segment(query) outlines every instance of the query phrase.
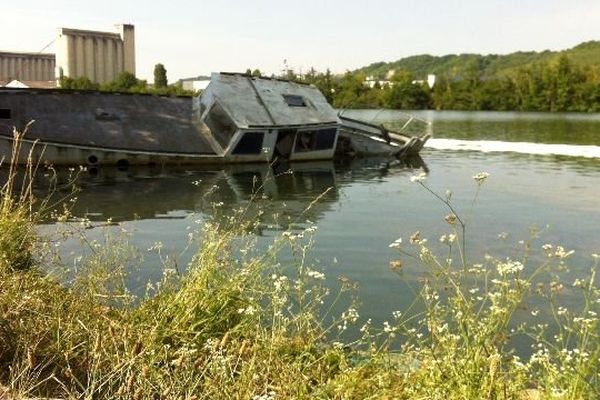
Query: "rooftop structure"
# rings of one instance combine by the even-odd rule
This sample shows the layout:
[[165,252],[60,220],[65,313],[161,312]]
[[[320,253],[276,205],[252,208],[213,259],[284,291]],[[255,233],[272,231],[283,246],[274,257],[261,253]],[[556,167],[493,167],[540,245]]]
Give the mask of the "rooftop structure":
[[242,128],[276,126],[286,126],[339,123],[340,121],[335,110],[328,103],[326,99],[316,87],[309,85],[288,81],[264,78],[257,78],[239,74],[220,73],[212,75],[210,83],[202,97],[202,101],[205,106],[215,102],[226,112],[237,127]]

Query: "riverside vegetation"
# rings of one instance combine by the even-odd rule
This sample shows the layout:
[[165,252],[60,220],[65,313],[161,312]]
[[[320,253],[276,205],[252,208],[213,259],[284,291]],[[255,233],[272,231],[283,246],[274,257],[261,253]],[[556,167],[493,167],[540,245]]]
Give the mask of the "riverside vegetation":
[[[203,225],[198,251],[184,275],[179,273],[176,259],[164,257],[162,281],[149,285],[145,295],[136,298],[125,285],[141,253],[129,244],[129,234],[123,226],[108,225],[104,239],[92,242],[83,235],[76,274],[64,274],[65,266],[54,250],[62,238],[39,236],[35,224],[55,207],[33,196],[34,165],[30,165],[24,174],[11,165],[0,197],[0,387],[8,398],[41,397],[143,399],[270,399],[303,398],[509,399],[597,399],[600,395],[600,342],[599,333],[600,291],[597,285],[598,254],[592,257],[590,275],[571,282],[560,282],[561,271],[567,268],[571,252],[549,243],[538,247],[534,236],[523,244],[523,254],[511,259],[488,256],[478,264],[467,259],[468,246],[463,241],[468,222],[451,201],[451,192],[441,195],[428,186],[423,173],[411,179],[438,198],[450,212],[442,223],[447,231],[440,239],[445,254],[435,255],[433,247],[418,231],[405,240],[396,239],[389,246],[399,251],[399,259],[390,264],[396,270],[411,258],[423,265],[423,279],[414,309],[396,311],[380,326],[361,314],[355,284],[341,277],[337,286],[310,262],[309,254],[317,227],[312,225],[301,231],[286,231],[265,250],[259,250],[252,232],[259,222],[248,221],[245,208]],[[532,355],[518,357],[511,340],[521,337],[530,338]],[[55,216],[58,225],[75,228],[67,208]],[[530,309],[528,301],[533,296],[541,296],[547,301],[545,310]],[[295,262],[282,266],[278,252],[291,250]],[[489,176],[482,172],[474,177],[477,192]],[[568,308],[560,303],[566,292],[577,300]],[[552,323],[536,319],[540,311],[554,316]],[[537,265],[533,254],[540,252],[544,255]],[[161,252],[160,243],[149,250]]]
[[[600,58],[600,42],[588,42],[561,52],[520,52],[504,56],[467,54],[438,57],[423,55],[410,57],[391,63],[376,63],[360,69],[342,74],[333,74],[328,70],[322,73],[312,68],[303,74],[287,68],[277,77],[315,85],[333,106],[339,109],[382,108],[411,110],[420,109],[453,110],[582,112],[600,112]],[[60,82],[60,88],[76,90],[94,90],[169,95],[193,96],[195,92],[183,90],[181,83],[168,85],[165,66],[157,64],[154,71],[155,84],[151,85],[128,72],[124,72],[113,81],[102,85],[96,84],[85,78],[75,78],[63,77]],[[429,73],[436,73],[436,82],[431,89],[424,80]],[[257,69],[247,69],[246,74],[259,77],[263,74]],[[368,77],[375,80],[371,85],[365,84]]]

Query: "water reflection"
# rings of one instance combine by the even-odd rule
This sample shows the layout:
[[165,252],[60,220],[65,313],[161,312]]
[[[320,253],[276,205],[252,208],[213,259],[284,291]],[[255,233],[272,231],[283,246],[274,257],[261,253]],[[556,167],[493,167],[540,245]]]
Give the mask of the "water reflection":
[[[92,221],[105,221],[109,218],[116,222],[150,219],[182,219],[191,213],[198,213],[211,218],[219,218],[231,214],[230,210],[243,208],[247,210],[243,215],[249,220],[259,219],[262,225],[273,229],[284,230],[307,221],[317,222],[339,199],[340,184],[337,177],[344,177],[347,185],[356,180],[368,180],[381,179],[404,169],[427,168],[422,159],[418,157],[406,160],[364,159],[335,164],[331,161],[284,164],[274,166],[262,164],[192,167],[132,167],[126,171],[113,167],[105,167],[79,173],[76,183],[81,189],[70,211],[76,217],[85,217]],[[40,175],[37,190],[40,195],[57,182],[59,187],[67,185],[74,173],[71,169],[58,170],[56,177],[46,172]],[[69,191],[65,189],[54,195],[58,199]]]

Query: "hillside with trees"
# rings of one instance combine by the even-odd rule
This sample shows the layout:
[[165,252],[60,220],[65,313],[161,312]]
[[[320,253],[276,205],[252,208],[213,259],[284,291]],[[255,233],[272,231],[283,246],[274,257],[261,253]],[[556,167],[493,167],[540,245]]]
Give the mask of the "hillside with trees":
[[[563,52],[519,52],[504,56],[492,55],[452,55],[437,57],[425,55],[410,57],[391,63],[378,63],[340,75],[332,75],[328,70],[324,73],[312,70],[300,77],[288,71],[288,76],[317,86],[335,107],[342,108],[436,109],[441,110],[538,111],[561,112],[565,111],[584,112],[600,112],[600,42],[586,42]],[[431,72],[437,76],[433,87],[428,86],[425,79]],[[368,77],[374,85],[367,84]]]
[[471,74],[474,68],[480,76],[489,78],[509,76],[524,68],[529,68],[539,64],[547,64],[557,62],[560,58],[566,56],[576,67],[589,67],[600,72],[600,41],[589,41],[563,51],[517,52],[505,55],[453,54],[442,56],[418,55],[405,58],[392,62],[378,62],[359,69],[354,72],[362,73],[382,79],[386,78],[389,71],[394,70],[405,70],[410,72],[418,79],[425,79],[428,74],[432,74],[459,77]]

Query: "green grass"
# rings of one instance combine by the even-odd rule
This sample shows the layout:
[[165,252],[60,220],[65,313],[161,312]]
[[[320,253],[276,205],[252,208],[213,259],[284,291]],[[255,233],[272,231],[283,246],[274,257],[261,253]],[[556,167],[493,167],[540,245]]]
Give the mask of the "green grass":
[[[542,290],[536,284],[536,277],[562,270],[568,263],[569,252],[557,246],[544,246],[545,261],[536,266],[529,265],[534,242],[527,242],[521,259],[489,258],[473,264],[466,257],[462,231],[464,218],[447,217],[449,232],[443,239],[448,253],[437,256],[419,233],[390,245],[400,251],[401,262],[411,256],[423,265],[425,280],[418,297],[423,311],[400,310],[381,326],[375,326],[366,315],[360,316],[352,283],[342,278],[338,290],[332,292],[322,272],[309,263],[314,226],[300,233],[285,232],[266,250],[258,252],[251,223],[243,223],[244,209],[204,226],[198,252],[182,276],[170,265],[164,265],[164,277],[139,299],[130,294],[124,282],[139,256],[115,227],[109,227],[103,243],[91,242],[81,252],[79,274],[67,286],[48,273],[57,261],[40,255],[49,247],[35,232],[36,219],[41,215],[32,211],[30,194],[15,198],[13,190],[4,189],[1,198],[0,231],[0,385],[8,388],[14,397],[153,399],[285,399],[289,398],[390,399],[525,399],[529,398],[598,399],[600,391],[600,348],[599,331],[600,293],[596,285],[597,257],[590,276],[568,284],[554,279]],[[515,316],[538,290],[546,297],[548,309],[555,313],[556,335],[531,315],[530,322],[515,324]],[[536,351],[530,358],[518,358],[510,342],[516,336],[529,337]],[[579,308],[567,310],[558,304],[560,291],[568,289],[581,299]],[[293,252],[294,265],[281,265],[277,254],[282,250]],[[343,313],[334,316],[331,310],[350,303]],[[440,196],[443,204],[455,212],[449,198]],[[479,188],[487,176],[479,174],[476,179]],[[447,260],[452,256],[461,261],[456,265]],[[414,180],[428,188],[422,176]]]

